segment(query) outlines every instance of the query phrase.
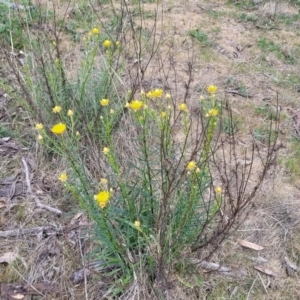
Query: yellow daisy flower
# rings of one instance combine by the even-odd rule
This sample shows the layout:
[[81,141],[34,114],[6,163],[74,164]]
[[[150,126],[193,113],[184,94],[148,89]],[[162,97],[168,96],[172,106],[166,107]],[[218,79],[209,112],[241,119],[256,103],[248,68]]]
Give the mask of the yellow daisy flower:
[[97,195],[94,195],[94,198],[95,200],[102,209],[106,206],[110,198],[110,192],[106,190],[104,190],[100,191]]
[[187,104],[185,103],[180,103],[182,104],[178,104],[180,105],[178,106],[180,111],[188,112]]
[[197,167],[196,162],[194,161],[190,161],[187,165],[187,167],[186,168],[191,171],[192,170],[196,169]]
[[70,117],[74,115],[74,112],[72,110],[68,110],[67,115],[68,116]]
[[209,85],[207,88],[207,92],[211,94],[215,94],[218,88],[216,87],[218,86],[213,85]]
[[59,177],[58,179],[62,182],[66,182],[68,178],[68,177],[66,173],[62,173]]
[[108,100],[110,99],[102,99],[101,101],[100,99],[100,104],[103,106],[108,106],[110,101]]
[[135,226],[138,230],[139,229],[141,225],[140,220],[139,222],[138,220],[134,222],[134,228]]
[[144,105],[142,101],[138,100],[134,100],[129,103],[129,109],[130,107],[133,111],[137,111],[140,110],[143,106]]
[[109,149],[108,147],[104,147],[102,152],[106,155],[108,154],[110,150]]
[[210,109],[206,115],[206,117],[213,117],[218,115],[218,110],[216,109],[211,109],[211,111]]
[[59,124],[54,125],[51,129],[52,132],[57,135],[63,134],[66,130],[66,124],[61,123],[57,123]]
[[151,91],[149,91],[146,95],[147,97],[152,99],[161,97],[163,94],[163,90],[161,89],[155,89]]
[[220,187],[216,187],[215,190],[216,194],[221,194],[222,192],[222,188]]
[[111,45],[111,41],[109,40],[104,40],[103,45],[104,47],[109,48]]
[[92,33],[95,34],[99,34],[100,31],[99,28],[95,27],[92,29]]
[[36,129],[38,130],[42,130],[44,126],[43,125],[42,123],[37,123],[35,126]]
[[55,113],[60,113],[61,109],[62,110],[61,106],[56,106],[51,110]]

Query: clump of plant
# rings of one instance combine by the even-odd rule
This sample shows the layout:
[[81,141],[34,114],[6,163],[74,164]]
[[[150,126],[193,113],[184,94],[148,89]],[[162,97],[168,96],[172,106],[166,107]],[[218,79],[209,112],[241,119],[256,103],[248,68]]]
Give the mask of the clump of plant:
[[[21,69],[10,62],[25,98],[24,105],[31,113],[37,137],[42,149],[47,149],[47,154],[67,163],[65,168],[57,179],[92,220],[94,225],[93,238],[98,245],[91,255],[102,267],[101,278],[107,282],[109,294],[119,295],[143,277],[153,287],[155,282],[162,292],[167,288],[169,276],[178,262],[194,254],[202,259],[209,258],[228,235],[244,218],[273,160],[275,143],[269,139],[267,156],[258,156],[261,161],[261,175],[255,184],[251,185],[249,180],[252,175],[252,165],[259,146],[254,143],[252,148],[245,152],[244,160],[250,158],[250,163],[241,167],[230,107],[219,98],[216,85],[207,86],[206,94],[198,103],[200,114],[196,119],[190,111],[188,87],[184,99],[178,102],[172,94],[172,90],[168,93],[159,87],[137,93],[140,82],[135,82],[134,88],[127,93],[119,75],[126,66],[120,67],[119,60],[123,46],[117,39],[107,39],[98,27],[94,27],[85,35],[83,43],[84,51],[80,59],[77,77],[69,73],[62,58],[58,38],[41,48],[46,40],[40,36],[37,41],[37,51],[30,54],[25,65]],[[222,135],[225,121],[229,135]],[[176,138],[179,131],[182,138]]]

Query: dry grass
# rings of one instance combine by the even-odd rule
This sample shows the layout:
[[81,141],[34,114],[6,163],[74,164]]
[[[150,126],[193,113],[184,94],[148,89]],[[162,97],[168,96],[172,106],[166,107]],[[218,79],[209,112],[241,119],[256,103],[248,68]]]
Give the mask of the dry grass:
[[[276,105],[277,95],[282,111],[282,118],[280,139],[284,147],[279,152],[280,164],[274,166],[273,172],[264,184],[249,216],[236,232],[226,240],[219,251],[214,254],[212,261],[230,267],[234,270],[244,269],[248,275],[244,278],[230,278],[221,276],[216,272],[206,272],[196,268],[175,274],[170,274],[169,289],[165,295],[158,295],[156,291],[147,290],[147,284],[142,279],[144,274],[137,274],[137,279],[121,299],[146,299],[163,297],[167,299],[300,299],[300,292],[298,288],[299,273],[286,268],[285,256],[295,264],[300,265],[300,249],[299,245],[300,229],[299,216],[300,210],[298,185],[290,181],[290,175],[285,163],[290,153],[289,142],[293,133],[292,118],[299,105],[299,68],[300,54],[298,48],[300,41],[297,21],[288,26],[279,16],[287,18],[296,14],[296,7],[289,3],[281,3],[277,8],[277,15],[266,13],[268,3],[262,4],[253,11],[232,5],[226,5],[226,1],[187,1],[183,4],[168,0],[164,5],[162,18],[161,5],[145,4],[144,10],[150,17],[158,6],[157,31],[162,43],[159,52],[148,68],[143,84],[144,88],[161,87],[171,92],[176,103],[184,96],[188,75],[186,71],[187,65],[193,57],[194,73],[188,99],[192,107],[209,83],[217,84],[219,88],[219,97],[228,99],[238,121],[238,139],[243,146],[250,142],[250,132],[267,126],[267,115],[257,113],[256,108],[265,104]],[[83,216],[73,219],[78,210],[73,200],[64,194],[56,179],[63,170],[56,160],[48,161],[33,140],[29,138],[30,124],[26,115],[10,94],[8,98],[0,97],[0,118],[16,137],[9,141],[0,140],[0,193],[0,223],[1,231],[20,230],[17,237],[0,238],[0,256],[8,252],[18,253],[18,258],[11,264],[0,263],[0,282],[7,284],[18,284],[39,289],[35,296],[27,295],[22,299],[109,299],[108,283],[102,281],[101,272],[87,268],[88,273],[79,284],[72,282],[71,275],[86,264],[86,258],[99,245],[91,240],[91,223]],[[21,160],[25,156],[31,158],[32,189],[42,203],[61,209],[64,213],[60,217],[47,211],[37,210],[32,199],[26,191],[25,176]],[[135,151],[127,138],[131,129],[123,126],[126,130],[117,133],[117,140],[124,159]],[[69,66],[75,66],[79,48],[74,48],[75,43],[69,41],[65,35],[65,57],[70,57]],[[189,32],[196,29],[206,34],[212,44],[204,46],[189,37]],[[238,238],[263,246],[264,250],[258,252],[243,248],[237,242]],[[257,45],[261,38],[276,42],[282,50],[262,49]],[[277,277],[266,275],[255,270],[255,265],[261,265],[277,273]],[[23,228],[46,227],[30,236],[20,234]],[[242,13],[256,16],[256,21],[246,21],[241,18]],[[50,284],[51,298],[43,287],[36,287],[38,283]],[[145,20],[145,28],[154,28],[153,17]],[[10,79],[9,71],[4,64],[0,73]],[[295,58],[294,64],[288,61],[289,54]],[[17,186],[23,186],[23,193],[17,193]],[[26,144],[19,142],[17,137],[19,133]],[[232,91],[246,92],[247,96],[230,92]],[[273,30],[265,30],[261,26],[271,26]],[[197,112],[192,113],[197,119]]]

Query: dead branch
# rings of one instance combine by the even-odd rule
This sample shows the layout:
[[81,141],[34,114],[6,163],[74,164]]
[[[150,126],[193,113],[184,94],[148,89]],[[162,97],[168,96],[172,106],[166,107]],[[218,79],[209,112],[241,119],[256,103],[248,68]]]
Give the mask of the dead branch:
[[201,268],[205,270],[210,272],[214,271],[218,272],[223,275],[227,276],[236,277],[245,277],[247,276],[247,272],[244,270],[232,270],[231,268],[222,266],[216,263],[209,262],[196,259],[191,259],[191,262]]
[[62,213],[60,210],[49,206],[41,203],[37,196],[34,194],[31,188],[31,186],[29,172],[28,166],[26,161],[24,157],[22,157],[22,164],[23,162],[26,178],[27,190],[30,195],[34,200],[37,207],[48,210],[59,215],[63,214]]

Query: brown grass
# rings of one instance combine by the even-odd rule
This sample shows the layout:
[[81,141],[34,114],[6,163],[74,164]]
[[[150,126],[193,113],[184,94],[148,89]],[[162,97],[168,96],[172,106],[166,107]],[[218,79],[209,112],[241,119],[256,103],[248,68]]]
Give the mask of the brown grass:
[[[260,126],[267,126],[266,116],[258,114],[255,109],[266,103],[276,105],[278,95],[283,117],[281,125],[282,131],[280,139],[284,147],[277,153],[283,164],[276,165],[264,184],[249,216],[239,229],[225,241],[220,250],[213,255],[212,261],[230,267],[234,270],[247,270],[247,278],[232,278],[220,276],[217,272],[206,272],[197,268],[175,274],[170,274],[169,289],[163,297],[167,299],[300,299],[299,283],[299,272],[287,271],[286,257],[299,266],[300,249],[299,245],[300,227],[299,218],[300,208],[298,187],[293,184],[284,163],[290,152],[288,141],[293,137],[292,114],[298,107],[299,94],[297,90],[300,80],[292,82],[290,78],[298,75],[300,57],[297,48],[300,42],[296,24],[287,25],[279,20],[278,14],[295,15],[296,9],[290,2],[280,5],[275,16],[266,14],[266,3],[251,11],[216,1],[187,1],[183,4],[168,0],[165,5],[163,19],[161,13],[161,5],[145,4],[145,12],[152,12],[159,7],[157,29],[162,45],[149,66],[142,85],[146,89],[160,87],[172,92],[173,100],[178,103],[185,93],[185,85],[188,79],[187,64],[193,59],[194,73],[188,99],[192,108],[208,84],[217,84],[219,89],[218,97],[228,99],[239,122],[237,139],[246,146],[251,138],[251,131]],[[8,98],[0,97],[0,119],[12,129],[21,132],[21,142],[15,137],[11,145],[0,141],[0,191],[13,191],[14,185],[23,185],[23,193],[14,195],[7,192],[0,199],[0,231],[15,230],[42,226],[48,228],[30,236],[20,234],[16,237],[0,238],[0,256],[7,252],[17,252],[19,258],[10,264],[0,264],[0,283],[5,284],[19,284],[29,287],[35,287],[37,283],[51,284],[51,298],[42,288],[36,296],[25,296],[25,299],[101,299],[108,291],[109,284],[102,281],[101,273],[92,269],[82,282],[75,285],[69,277],[86,263],[85,257],[98,245],[90,239],[91,223],[83,217],[72,225],[72,219],[79,210],[74,201],[66,196],[56,179],[63,168],[55,161],[47,161],[36,143],[28,137],[30,129],[26,114],[13,98],[10,94]],[[64,214],[60,217],[46,211],[37,210],[32,199],[27,195],[24,172],[21,160],[23,156],[32,158],[32,188],[42,203],[62,209]],[[149,291],[141,273],[137,275],[137,279],[121,299],[148,299],[160,298],[155,290]],[[295,53],[296,63],[290,65],[281,54],[270,52],[264,54],[256,44],[261,37],[282,45],[282,51]],[[70,57],[69,66],[76,66],[77,48],[64,36],[64,57]],[[120,131],[116,136],[125,158],[133,153],[133,146],[127,141],[127,133]],[[203,31],[212,43],[206,48],[189,37],[189,31],[196,29]],[[237,242],[237,237],[263,246],[264,250],[258,252],[241,247]],[[257,265],[261,265],[277,273],[277,277],[265,275],[253,269]],[[239,18],[242,12],[249,14],[257,14],[258,22],[246,22]],[[228,91],[244,88],[250,96],[246,97]],[[154,28],[153,18],[145,19],[145,28]],[[263,21],[270,21],[273,30],[261,29]],[[2,71],[7,78],[11,77],[9,69],[4,65]],[[15,180],[5,185],[7,178],[15,174]],[[26,139],[26,146],[20,143]],[[144,61],[148,58],[145,51]]]

